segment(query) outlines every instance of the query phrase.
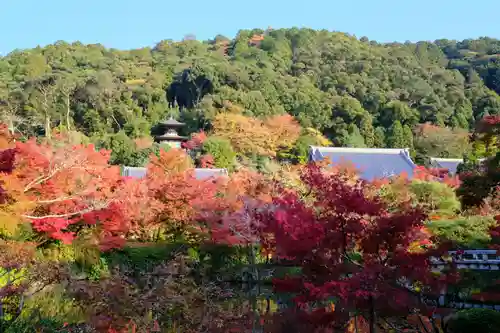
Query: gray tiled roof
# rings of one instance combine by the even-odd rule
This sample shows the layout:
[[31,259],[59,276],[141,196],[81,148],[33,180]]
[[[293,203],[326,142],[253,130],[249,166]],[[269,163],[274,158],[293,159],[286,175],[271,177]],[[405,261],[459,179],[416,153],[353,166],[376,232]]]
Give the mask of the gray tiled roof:
[[198,179],[207,179],[213,177],[217,177],[227,175],[228,173],[226,169],[204,168],[196,168],[194,172],[195,172],[195,177]]
[[435,158],[431,157],[430,159],[432,167],[442,168],[446,168],[451,174],[455,174],[457,170],[458,165],[462,163],[463,163],[463,159],[440,158]]
[[141,178],[145,177],[147,169],[143,167],[134,167],[124,166],[122,169],[122,176],[136,178]]
[[410,157],[408,149],[390,149],[368,148],[329,147],[319,147],[311,146],[309,159],[312,161],[320,161],[328,157],[333,164],[346,163],[352,163],[358,170],[361,178],[368,180],[390,177],[405,172],[410,179],[413,175],[414,169],[416,166]]
[[[195,178],[201,180],[208,179],[212,177],[216,177],[220,176],[227,175],[227,169],[196,168],[194,171]],[[147,169],[143,167],[132,167],[126,166],[122,168],[122,175],[126,177],[141,178],[145,177]]]

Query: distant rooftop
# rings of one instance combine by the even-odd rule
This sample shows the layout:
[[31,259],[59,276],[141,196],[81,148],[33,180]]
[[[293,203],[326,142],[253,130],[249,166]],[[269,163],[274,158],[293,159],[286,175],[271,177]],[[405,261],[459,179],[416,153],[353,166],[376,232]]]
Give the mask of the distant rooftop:
[[412,160],[409,153],[409,149],[403,149],[361,148],[339,147],[323,147],[311,146],[309,157],[310,161],[320,161],[325,158],[329,158],[332,164],[336,165],[344,163],[352,163],[358,170],[361,178],[367,180],[371,180],[390,177],[404,173],[411,179],[416,166]]
[[431,157],[430,160],[433,167],[446,169],[452,174],[456,174],[458,165],[462,163],[463,163],[463,159],[453,158],[437,158]]
[[[203,168],[195,168],[194,171],[195,178],[201,180],[209,179],[209,178],[222,176],[228,174],[227,169]],[[142,178],[146,176],[147,168],[143,167],[133,167],[125,166],[122,170],[122,176],[129,177],[138,178]]]

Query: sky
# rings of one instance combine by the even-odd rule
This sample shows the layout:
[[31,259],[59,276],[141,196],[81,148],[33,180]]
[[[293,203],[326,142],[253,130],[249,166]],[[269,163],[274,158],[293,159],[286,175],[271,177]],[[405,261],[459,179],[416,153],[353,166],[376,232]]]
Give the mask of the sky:
[[179,40],[190,33],[203,40],[212,38],[218,34],[234,37],[239,29],[305,27],[345,32],[360,37],[365,36],[378,42],[433,40],[441,38],[456,39],[476,38],[482,36],[500,38],[500,25],[497,20],[500,7],[499,0],[391,0],[263,0],[241,1],[217,0],[188,0],[182,1],[162,0],[79,0],[0,0],[0,55],[5,55],[13,50],[43,46],[62,40],[69,42],[100,43],[107,47],[127,49],[151,46],[164,39]]

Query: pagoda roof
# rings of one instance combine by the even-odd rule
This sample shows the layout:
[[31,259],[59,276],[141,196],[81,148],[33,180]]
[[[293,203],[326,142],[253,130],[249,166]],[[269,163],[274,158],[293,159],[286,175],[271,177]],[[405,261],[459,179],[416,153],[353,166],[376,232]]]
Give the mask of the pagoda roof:
[[172,117],[171,117],[167,120],[162,121],[159,123],[165,126],[174,127],[181,127],[185,125],[185,123],[180,122],[175,119]]

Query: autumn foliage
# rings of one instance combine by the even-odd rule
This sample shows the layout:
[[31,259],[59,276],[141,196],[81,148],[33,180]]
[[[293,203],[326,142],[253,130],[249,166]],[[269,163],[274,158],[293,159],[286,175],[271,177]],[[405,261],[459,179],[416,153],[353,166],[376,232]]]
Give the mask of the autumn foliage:
[[187,140],[189,141],[183,143],[182,146],[184,149],[193,150],[200,149],[203,144],[203,143],[207,138],[207,134],[203,131],[200,132],[192,134],[190,140]]
[[[91,224],[103,223],[105,228],[115,230],[121,228],[121,217],[113,207],[114,202],[121,180],[119,168],[108,164],[109,151],[96,151],[92,145],[87,146],[66,144],[63,137],[58,137],[58,146],[47,143],[37,143],[35,139],[31,139],[26,142],[16,142],[11,151],[15,158],[7,157],[5,161],[10,160],[12,164],[9,171],[0,174],[0,181],[2,185],[4,203],[1,208],[2,220],[2,228],[7,231],[14,229],[18,225],[26,221],[30,222],[35,230],[46,234],[50,237],[65,242],[71,242],[75,234],[69,227],[84,221]],[[106,222],[98,220],[106,215]]]
[[[310,317],[309,323],[315,328],[332,328],[347,327],[351,314],[359,313],[374,325],[375,318],[407,314],[411,312],[428,314],[429,309],[421,298],[424,292],[432,294],[443,281],[431,273],[429,256],[439,254],[440,250],[433,247],[433,241],[429,234],[423,231],[426,215],[417,208],[391,213],[380,199],[366,197],[364,182],[358,181],[353,184],[340,174],[326,174],[313,164],[303,171],[302,178],[309,188],[313,199],[312,203],[307,203],[291,190],[273,199],[273,208],[268,212],[255,214],[264,236],[263,246],[273,251],[281,260],[301,268],[301,274],[274,281],[277,291],[296,293],[295,302],[302,316]],[[335,298],[335,311],[329,306]]]
[[417,166],[414,171],[413,179],[416,179],[426,181],[439,181],[453,188],[457,188],[460,184],[459,176],[455,175],[450,175],[448,169],[444,168],[426,168],[421,166]]
[[271,117],[262,121],[256,118],[247,117],[241,114],[227,113],[220,113],[215,118],[213,122],[213,127],[214,135],[229,140],[234,148],[244,154],[254,154],[268,156],[275,156],[277,151],[281,148],[286,148],[292,145],[298,138],[300,134],[300,126],[291,116],[287,115]]
[[[151,161],[148,167],[147,177],[144,181],[148,192],[146,200],[156,211],[155,217],[156,219],[155,223],[166,228],[173,228],[176,232],[183,233],[187,228],[194,232],[198,229],[193,225],[189,223],[195,219],[197,212],[197,208],[201,205],[214,200],[217,193],[217,183],[212,180],[200,180],[195,178],[194,171],[188,155],[181,151],[173,149],[166,152],[161,151],[159,157],[152,157]],[[147,226],[142,226],[134,230],[148,230]],[[148,207],[136,211],[139,213],[150,210]]]
[[[497,189],[500,185],[500,116],[487,116],[477,123],[476,129],[471,138],[472,144],[475,148],[472,158],[471,165],[466,165],[469,170],[461,174],[462,184],[457,191],[465,207],[475,207],[483,205],[490,199],[496,196]],[[479,157],[485,158],[481,161]]]
[[218,183],[218,191],[219,195],[213,200],[205,200],[202,204],[198,206],[198,212],[197,219],[203,229],[209,237],[210,241],[217,244],[227,244],[232,246],[239,245],[257,244],[260,240],[260,233],[256,222],[252,217],[252,213],[260,209],[271,202],[273,191],[273,184],[257,173],[245,170],[236,173],[230,178],[222,181]]

